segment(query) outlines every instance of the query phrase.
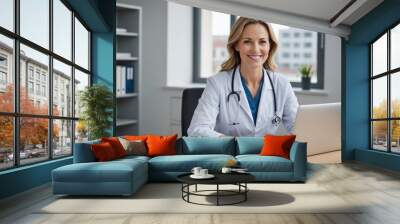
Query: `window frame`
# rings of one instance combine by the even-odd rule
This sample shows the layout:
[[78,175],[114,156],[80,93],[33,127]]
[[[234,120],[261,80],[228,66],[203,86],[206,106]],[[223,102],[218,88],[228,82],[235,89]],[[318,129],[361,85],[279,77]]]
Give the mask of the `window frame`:
[[[375,39],[368,43],[369,53],[369,69],[368,73],[369,95],[369,150],[388,153],[398,155],[400,154],[400,152],[393,152],[392,150],[391,121],[399,121],[400,117],[392,117],[391,112],[391,77],[400,71],[400,67],[395,68],[391,70],[391,30],[397,26],[400,26],[400,19],[390,26],[383,32],[378,35]],[[374,80],[382,77],[386,77],[387,93],[387,109],[387,114],[386,118],[373,118],[373,82]],[[383,36],[386,34],[387,36],[387,64],[386,71],[382,73],[376,74],[374,77],[373,70],[373,44]],[[387,132],[386,130],[387,138],[386,140],[387,150],[385,151],[374,148],[373,139],[373,125],[372,125],[374,121],[387,121]]]
[[[75,130],[76,122],[80,118],[75,116],[75,108],[71,107],[72,113],[70,116],[59,116],[53,115],[53,58],[71,67],[71,79],[72,105],[74,105],[76,96],[74,85],[75,79],[75,69],[76,69],[88,75],[89,79],[88,85],[91,86],[93,81],[91,56],[92,42],[91,44],[92,31],[80,16],[72,8],[66,0],[59,0],[67,9],[71,11],[71,16],[70,20],[71,24],[71,59],[64,58],[53,51],[53,19],[53,0],[48,0],[49,8],[49,47],[48,49],[27,39],[20,35],[20,0],[13,0],[14,19],[13,17],[14,32],[0,26],[0,34],[13,40],[13,50],[12,54],[13,60],[11,71],[14,79],[14,107],[13,112],[4,112],[0,111],[0,116],[8,117],[12,117],[13,121],[13,158],[14,156],[13,166],[0,168],[0,172],[17,168],[73,156],[75,139]],[[48,80],[46,89],[48,98],[48,111],[46,115],[21,113],[20,110],[20,58],[20,45],[22,44],[48,56]],[[47,119],[48,126],[47,145],[48,155],[41,160],[36,162],[21,164],[20,151],[20,118],[42,118]],[[71,154],[59,156],[54,157],[53,136],[53,122],[58,120],[71,121]],[[75,18],[81,23],[88,32],[88,70],[75,63]],[[34,67],[32,80],[34,84],[38,83],[42,84],[41,73],[39,75],[39,79],[36,83],[36,70]],[[26,74],[27,83],[30,80],[29,67],[27,63]],[[42,96],[41,91],[38,96]],[[34,87],[34,92],[37,90]]]
[[[196,49],[201,49],[201,9],[199,8],[193,7],[193,66],[192,77],[193,83],[206,83],[207,79],[200,76],[201,52]],[[311,89],[324,89],[324,74],[325,60],[324,62],[325,56],[325,35],[318,32],[317,35],[317,74],[317,83],[311,83]],[[297,82],[291,82],[291,86],[301,88],[301,80]],[[231,14],[231,28],[234,23],[237,16]]]

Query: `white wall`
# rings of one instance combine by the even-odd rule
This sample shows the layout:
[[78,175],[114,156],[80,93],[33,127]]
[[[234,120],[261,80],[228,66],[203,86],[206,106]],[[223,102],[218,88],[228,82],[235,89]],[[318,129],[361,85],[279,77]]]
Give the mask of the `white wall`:
[[[121,2],[127,2],[141,6],[143,7],[142,68],[142,91],[141,95],[142,105],[140,109],[140,133],[169,134],[180,132],[180,100],[183,87],[196,86],[190,84],[192,79],[192,21],[191,8],[162,0],[121,0]],[[335,102],[340,102],[341,83],[340,79],[341,75],[340,53],[341,46],[339,38],[327,35],[326,42],[325,67],[325,90],[321,91],[311,91],[307,92],[299,91],[295,91],[300,104],[309,104]]]
[[192,58],[193,52],[193,32],[187,32],[193,30],[193,17],[192,8],[190,7],[174,3],[168,3],[167,36],[167,84],[168,86],[177,85],[185,85],[192,82],[192,72],[193,62]]

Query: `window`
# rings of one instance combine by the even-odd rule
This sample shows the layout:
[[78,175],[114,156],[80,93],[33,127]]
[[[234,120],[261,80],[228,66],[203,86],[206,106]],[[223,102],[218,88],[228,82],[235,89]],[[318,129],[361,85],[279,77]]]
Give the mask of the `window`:
[[310,32],[305,32],[304,35],[304,37],[312,37],[312,33]]
[[[320,89],[324,89],[324,54],[325,46],[324,42],[325,38],[323,34],[276,24],[271,24],[278,40],[279,47],[275,57],[278,67],[275,71],[288,77],[293,87],[301,87],[301,77],[298,69],[301,64],[308,64],[312,65],[314,73],[311,79],[311,88]],[[193,74],[193,82],[206,82],[206,78],[218,72],[222,63],[229,57],[226,46],[231,25],[234,23],[236,17],[231,15],[195,8],[194,11],[194,17]],[[307,49],[305,54],[304,48]]]
[[226,47],[228,37],[231,25],[233,22],[235,17],[227,14],[195,8],[194,11],[194,32],[195,38],[194,49],[202,49],[201,51],[195,50],[194,55],[193,78],[194,82],[205,82],[208,77],[218,72],[222,63],[227,59],[228,55]]
[[[323,34],[305,30],[280,25],[276,24],[272,24],[276,35],[278,38],[278,43],[291,43],[290,53],[280,54],[279,52],[283,49],[278,47],[278,53],[275,58],[278,66],[277,71],[278,73],[286,75],[291,82],[293,87],[301,87],[301,77],[298,68],[303,64],[308,64],[312,65],[314,73],[311,79],[311,88],[318,89],[323,89],[324,77],[324,40],[325,38]],[[308,38],[302,38],[303,36]]]
[[14,4],[14,0],[1,0],[0,3],[0,26],[11,31],[14,31],[14,23],[13,19],[14,15],[13,4]]
[[371,66],[370,83],[371,88],[370,93],[371,98],[370,131],[371,140],[370,143],[370,148],[374,150],[384,151],[394,153],[400,153],[400,91],[397,86],[400,86],[400,65],[399,61],[400,53],[400,23],[396,26],[392,27],[370,44],[370,62]]
[[40,95],[40,84],[36,84],[36,95]]
[[29,81],[28,84],[28,92],[29,94],[33,94],[34,92],[34,85],[32,81]]
[[34,75],[33,68],[32,66],[29,66],[28,75],[29,75],[29,79],[32,80],[34,79]]
[[42,84],[42,94],[41,92],[42,96],[46,97],[46,86],[43,86]]
[[[40,70],[36,69],[36,76],[35,76],[37,81],[40,81]],[[46,63],[46,62],[45,61],[45,63]]]
[[3,54],[0,53],[0,90],[1,92],[5,92],[6,91],[7,83],[8,83],[7,78],[7,56]]
[[[16,8],[13,0],[0,0],[0,26],[5,29],[0,29],[0,83],[6,83],[7,88],[2,89],[0,84],[0,156],[0,170],[8,169],[61,157],[72,155],[74,140],[78,130],[80,140],[87,140],[86,126],[82,125],[77,128],[79,113],[74,113],[73,105],[77,103],[79,91],[81,87],[90,85],[90,31],[65,2],[61,0],[22,0],[16,1],[20,7]],[[14,79],[15,75],[19,81],[19,88],[15,88]],[[14,32],[14,21],[18,21],[17,26]],[[65,88],[65,86],[71,87],[75,83],[77,88]],[[20,108],[18,112],[14,111],[14,107]],[[15,62],[14,58],[19,58],[19,62]],[[59,86],[60,79],[64,86]],[[14,129],[20,130],[14,134]],[[14,14],[15,9],[20,10]],[[14,95],[20,97],[14,99]],[[18,90],[18,94],[13,93]]]
[[4,55],[0,55],[0,67],[6,68],[7,66],[7,57]]
[[0,72],[0,84],[5,86],[7,83],[7,74],[5,72],[1,71]]
[[49,48],[49,13],[43,13],[49,11],[49,0],[34,0],[36,1],[28,0],[20,0],[20,34],[25,38],[47,49]]
[[75,18],[75,60],[76,64],[87,70],[89,69],[89,32],[77,18]]
[[54,40],[53,38],[54,46],[53,51],[57,54],[69,60],[72,60],[71,54],[72,42],[72,25],[71,21],[72,17],[72,12],[59,0],[53,0],[53,11],[54,19],[53,17],[54,28],[53,32]]

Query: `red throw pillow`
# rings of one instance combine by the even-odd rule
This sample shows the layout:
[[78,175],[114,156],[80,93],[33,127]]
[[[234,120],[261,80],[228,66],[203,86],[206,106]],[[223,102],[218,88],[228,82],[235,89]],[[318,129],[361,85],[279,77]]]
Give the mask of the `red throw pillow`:
[[170,136],[159,136],[151,135],[147,137],[148,156],[155,157],[153,156],[170,155],[175,155],[176,153],[176,146],[177,134]]
[[295,141],[296,135],[279,136],[267,135],[265,136],[264,137],[264,144],[262,149],[260,153],[260,155],[265,156],[278,156],[283,157],[289,159],[290,157],[290,150],[293,143]]
[[117,157],[113,148],[111,144],[107,142],[102,142],[104,143],[97,144],[93,144],[91,145],[91,149],[97,161],[107,161],[112,160],[117,158]]
[[126,155],[126,151],[123,147],[121,143],[119,141],[117,137],[103,137],[101,140],[101,142],[106,142],[110,143],[110,144],[114,150],[117,157],[118,158],[125,157]]

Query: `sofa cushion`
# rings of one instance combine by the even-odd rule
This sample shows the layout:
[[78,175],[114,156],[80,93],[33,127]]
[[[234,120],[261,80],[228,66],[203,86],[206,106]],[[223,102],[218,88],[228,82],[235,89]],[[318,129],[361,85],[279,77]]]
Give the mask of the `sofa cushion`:
[[120,142],[118,138],[119,137],[104,137],[100,139],[102,140],[100,141],[105,142],[111,143],[110,144],[114,150],[115,154],[117,158],[121,158],[126,156],[126,152],[124,148]]
[[263,146],[264,142],[264,141],[263,137],[237,137],[236,139],[237,143],[236,148],[236,155],[253,154],[259,154]]
[[80,163],[72,164],[60,167],[52,171],[53,181],[64,182],[128,182],[132,181],[133,173],[147,171],[147,169],[143,168],[147,166],[146,162],[138,159],[131,159],[130,161],[124,160],[119,160],[104,162]]
[[235,151],[234,138],[232,137],[183,137],[183,154],[193,155],[204,154],[219,154],[234,155]]
[[126,155],[139,155],[143,156],[147,155],[147,149],[144,141],[138,140],[129,140],[119,137],[119,140],[126,152]]
[[208,169],[212,172],[218,171],[226,164],[229,159],[236,159],[230,155],[220,155],[212,154],[214,155],[208,154],[210,155],[186,155],[164,156],[154,157],[149,160],[149,170],[153,172],[158,171],[168,172],[172,171],[177,172],[191,172],[192,167],[202,167]]
[[249,155],[239,155],[235,157],[238,161],[241,168],[247,168],[249,172],[292,172],[293,170],[293,163],[289,160],[282,157],[272,156]]
[[278,156],[283,157],[287,159],[290,159],[290,150],[293,143],[295,141],[296,135],[289,135],[277,136],[271,135],[268,135],[264,136],[264,144],[262,149],[260,153],[260,155],[265,156]]
[[115,152],[110,143],[106,142],[103,142],[99,144],[93,144],[91,145],[91,149],[97,161],[101,161],[100,162],[113,160],[118,158]]
[[177,138],[177,134],[169,136],[164,136],[150,135],[148,136],[146,141],[148,149],[148,156],[155,157],[153,156],[173,155],[177,154],[176,145]]

